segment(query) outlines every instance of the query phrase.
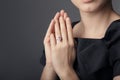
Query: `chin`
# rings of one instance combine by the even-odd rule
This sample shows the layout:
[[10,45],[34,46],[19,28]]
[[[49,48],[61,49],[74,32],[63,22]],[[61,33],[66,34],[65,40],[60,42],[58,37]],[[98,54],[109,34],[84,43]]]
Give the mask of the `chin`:
[[107,4],[109,3],[107,1],[109,0],[84,0],[87,1],[92,1],[90,2],[86,2],[88,3],[83,2],[83,0],[71,0],[72,2],[80,11],[85,12],[95,12],[105,7],[106,3]]
[[89,13],[90,11],[90,13],[98,11],[100,8],[100,7],[92,5],[85,5],[79,8],[80,11]]

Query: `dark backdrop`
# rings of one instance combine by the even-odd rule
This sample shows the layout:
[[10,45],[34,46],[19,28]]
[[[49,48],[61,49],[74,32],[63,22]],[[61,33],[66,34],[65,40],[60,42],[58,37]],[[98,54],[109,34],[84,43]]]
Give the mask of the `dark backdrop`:
[[[43,44],[43,39],[47,29],[50,21],[53,17],[56,12],[62,10],[60,9],[65,9],[69,14],[73,22],[74,21],[79,20],[79,14],[77,10],[72,4],[70,1],[71,0],[0,0],[0,80],[39,80],[40,75],[42,70],[42,66],[40,64],[40,57],[42,52]],[[120,0],[115,0],[114,7],[117,12],[120,12],[120,5],[119,7]]]

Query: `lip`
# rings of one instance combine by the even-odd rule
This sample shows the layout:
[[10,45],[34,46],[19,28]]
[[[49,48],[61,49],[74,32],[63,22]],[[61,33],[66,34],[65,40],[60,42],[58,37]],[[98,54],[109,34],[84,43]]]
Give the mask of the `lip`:
[[84,3],[89,3],[93,1],[94,0],[83,0]]

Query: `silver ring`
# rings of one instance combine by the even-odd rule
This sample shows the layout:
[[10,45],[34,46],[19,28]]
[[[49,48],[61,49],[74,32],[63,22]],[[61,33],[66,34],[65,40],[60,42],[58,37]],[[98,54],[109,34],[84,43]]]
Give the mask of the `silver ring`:
[[56,41],[61,42],[62,41],[62,37],[58,36],[60,37],[56,37]]

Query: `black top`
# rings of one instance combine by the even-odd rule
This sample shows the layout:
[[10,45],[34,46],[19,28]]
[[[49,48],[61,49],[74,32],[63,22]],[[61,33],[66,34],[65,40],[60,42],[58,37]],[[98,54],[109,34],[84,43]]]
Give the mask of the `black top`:
[[[106,32],[104,37],[100,39],[84,38],[74,38],[77,42],[76,48],[77,52],[77,56],[74,65],[74,70],[75,70],[77,74],[80,79],[81,80],[112,80],[114,76],[120,75],[120,19],[118,20],[116,20],[111,23]],[[43,56],[41,58],[41,64],[44,65],[45,65],[45,55],[43,51]],[[78,22],[76,22],[72,24],[74,25]]]

